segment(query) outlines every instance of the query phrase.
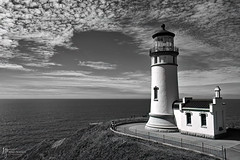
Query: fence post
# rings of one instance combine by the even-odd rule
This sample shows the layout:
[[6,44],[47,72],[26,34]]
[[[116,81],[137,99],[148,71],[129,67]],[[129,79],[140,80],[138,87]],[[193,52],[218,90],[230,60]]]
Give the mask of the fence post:
[[202,152],[204,152],[204,143],[202,141]]
[[182,137],[181,139],[181,148],[182,146]]
[[226,148],[224,148],[224,160],[227,160],[227,157]]
[[224,156],[224,147],[222,145],[222,158],[225,159]]

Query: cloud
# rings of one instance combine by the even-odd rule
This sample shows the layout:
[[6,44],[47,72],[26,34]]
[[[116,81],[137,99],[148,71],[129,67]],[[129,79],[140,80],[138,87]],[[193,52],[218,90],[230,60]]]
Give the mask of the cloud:
[[[47,43],[51,45],[65,45],[69,40],[72,36],[73,27],[81,31],[96,28],[108,30],[112,30],[116,27],[111,19],[114,15],[111,9],[111,2],[103,1],[86,1],[82,2],[78,1],[64,1],[41,1],[37,2],[27,1],[20,1],[16,3],[9,1],[5,1],[1,2],[3,7],[2,8],[5,12],[5,14],[1,14],[2,21],[5,28],[9,27],[8,31],[12,38],[30,38]],[[5,30],[1,32],[8,32]]]
[[[82,1],[78,0],[74,1],[41,1],[37,2],[29,1],[19,1],[18,3],[14,3],[11,1],[2,1],[2,8],[5,14],[1,14],[2,24],[2,31],[0,33],[3,33],[12,38],[30,38],[47,43],[51,45],[66,45],[72,36],[74,30],[80,31],[91,30],[124,31],[125,29],[134,31],[134,27],[139,28],[148,29],[153,28],[157,29],[160,25],[153,26],[154,22],[160,23],[164,22],[175,23],[181,22],[176,28],[182,28],[188,31],[187,27],[193,25],[196,29],[193,30],[205,31],[203,36],[213,34],[214,30],[223,31],[213,35],[217,36],[216,42],[222,37],[230,36],[236,40],[239,40],[238,36],[230,33],[235,33],[232,31],[237,31],[237,22],[230,21],[229,17],[233,19],[238,16],[238,11],[236,7],[239,2],[230,2],[223,3],[219,1],[212,2],[210,1],[180,1],[176,0],[172,2],[170,1],[144,1],[138,0],[133,2],[128,0],[126,1]],[[226,29],[225,22],[229,24]]]
[[212,84],[232,83],[240,82],[240,76],[239,78],[240,71],[240,67],[236,67],[230,66],[229,67],[215,68],[217,69],[209,70],[196,70],[180,71],[179,74],[179,85],[182,86],[190,86],[195,85],[197,84],[198,86]]
[[210,98],[214,97],[214,88],[218,85],[220,86],[221,90],[221,95],[223,98],[224,99],[239,99],[240,91],[240,84],[238,83],[222,83],[220,84],[216,84],[202,85],[200,86],[196,84],[191,86],[180,86],[179,89],[181,98],[182,97],[186,96],[187,97],[202,98],[206,99],[206,98],[210,99]]
[[88,67],[98,70],[112,70],[116,69],[117,65],[116,64],[112,64],[104,62],[98,61],[99,62],[89,61],[79,61],[79,64],[77,65],[82,66]]
[[[85,1],[83,2],[79,0],[73,1],[65,1],[67,0],[59,1],[10,1],[5,0],[0,2],[0,21],[1,19],[0,28],[0,56],[8,59],[15,58],[21,58],[36,61],[36,53],[45,58],[46,61],[55,53],[53,52],[49,52],[50,47],[54,48],[56,46],[62,46],[72,50],[79,49],[72,45],[71,39],[73,35],[74,31],[99,30],[106,30],[110,31],[119,30],[118,23],[113,20],[114,14],[113,9],[112,11],[113,5],[109,1]],[[48,46],[39,51],[39,49],[34,50],[35,56],[18,53],[18,50],[12,50],[17,48],[20,40],[33,41],[42,45]],[[43,62],[42,66],[47,63],[47,62]],[[31,62],[37,64],[38,62]],[[46,55],[50,53],[49,56]]]
[[[139,71],[135,72],[126,72],[116,77],[112,76],[103,76],[95,75],[94,73],[85,71],[55,71],[53,72],[49,72],[43,73],[39,75],[33,75],[32,78],[40,77],[36,79],[43,78],[46,83],[46,84],[51,85],[53,86],[51,87],[66,87],[71,90],[71,88],[75,88],[77,87],[79,91],[82,89],[86,90],[90,89],[94,89],[97,91],[102,89],[106,90],[110,92],[110,90],[112,94],[125,93],[138,94],[142,94],[146,95],[149,94],[150,78],[148,73],[143,73]],[[103,95],[106,93],[100,93]],[[54,83],[51,82],[53,81]]]
[[47,68],[55,66],[62,66],[62,65],[51,61],[51,58],[54,56],[55,52],[56,52],[54,47],[49,45],[41,44],[31,41],[22,40],[18,42],[21,46],[22,47],[18,47],[13,55],[8,61],[11,62],[11,58],[14,58],[18,60],[18,64],[19,63],[24,66],[32,67]]
[[[150,1],[144,1],[140,0],[132,1],[82,1],[78,0],[74,1],[57,1],[52,1],[1,1],[1,8],[2,12],[0,15],[1,22],[0,27],[0,34],[2,38],[0,41],[0,46],[9,47],[14,47],[18,46],[18,40],[24,39],[31,40],[53,46],[64,46],[70,49],[77,49],[72,46],[71,39],[75,31],[97,30],[114,31],[121,31],[134,37],[142,53],[148,49],[151,44],[150,42],[152,33],[158,30],[162,22],[167,22],[170,30],[184,32],[182,35],[188,36],[195,41],[208,44],[214,47],[218,47],[226,51],[230,51],[229,54],[238,55],[239,46],[236,42],[240,42],[238,29],[239,23],[237,20],[239,13],[238,8],[239,2],[228,1],[224,3],[220,1],[181,1],[177,0],[171,1],[160,1],[156,0]],[[184,43],[183,37],[176,43],[187,45],[188,43]]]
[[63,66],[61,64],[57,64],[52,62],[44,62],[40,63],[30,63],[24,64],[25,66],[34,67],[41,67],[48,68],[52,66]]
[[3,98],[9,98],[9,96],[17,98],[47,98],[45,97],[52,98],[142,98],[150,96],[149,92],[149,88],[143,77],[144,77],[144,73],[138,72],[125,73],[117,77],[109,76],[102,76],[96,75],[91,72],[82,71],[60,70],[62,71],[43,72],[45,73],[32,72],[25,75],[27,76],[15,75],[11,75],[11,79],[1,79],[0,89],[0,96]]
[[0,58],[3,59],[10,59],[15,57],[14,51],[12,50],[1,47],[0,48],[0,52],[1,50],[0,54]]
[[42,73],[43,75],[56,76],[66,76],[81,77],[86,77],[93,72],[83,71],[70,71],[58,70],[60,71],[50,72]]
[[196,30],[199,29],[198,33],[203,33],[202,35],[200,34],[199,38],[205,42],[207,42],[222,49],[227,50],[232,54],[237,55],[236,52],[238,52],[238,47],[236,43],[235,42],[240,42],[239,33],[237,29],[239,25],[239,20],[235,21],[236,17],[240,14],[240,10],[237,10],[236,6],[239,6],[239,2],[235,2],[231,1],[226,2],[216,1],[217,2],[206,1],[206,2],[198,4],[199,5],[194,6],[193,10],[195,11],[189,18],[189,22],[192,23],[197,23]]
[[8,69],[12,70],[27,71],[33,71],[30,69],[24,68],[23,66],[15,64],[4,63],[0,63],[0,69]]
[[[166,23],[166,29],[176,33],[175,43],[180,49],[179,62],[180,74],[180,85],[186,86],[191,85],[201,80],[201,86],[205,83],[235,82],[238,78],[240,65],[238,63],[240,59],[239,52],[240,49],[239,44],[240,39],[239,30],[239,1],[223,1],[219,0],[213,1],[198,0],[200,1],[176,0],[171,1],[165,0],[148,0],[144,1],[140,0],[112,1],[85,1],[77,0],[73,1],[65,0],[60,1],[54,0],[49,1],[45,0],[38,1],[26,0],[18,1],[0,0],[0,58],[4,60],[4,64],[1,64],[1,68],[19,70],[29,70],[22,66],[35,67],[42,67],[59,66],[62,65],[51,61],[51,59],[56,53],[54,48],[57,46],[62,46],[68,49],[78,49],[72,44],[71,39],[75,32],[93,30],[118,31],[134,38],[135,42],[138,46],[137,50],[139,54],[148,54],[148,49],[153,46],[151,35],[159,30],[162,23]],[[148,82],[142,76],[143,73],[130,72],[122,74],[123,77],[109,78],[123,85],[123,88],[132,87],[139,91],[144,82]],[[99,61],[81,61],[78,66],[83,66],[98,70],[113,70],[119,67],[114,64]],[[102,82],[103,85],[110,88],[104,82],[110,83],[106,77],[95,77],[90,74],[85,74],[77,73],[92,81]],[[38,45],[25,47],[31,51],[27,53],[20,50],[22,40],[35,42]],[[78,75],[72,72],[70,75]],[[130,83],[129,87],[124,84]],[[227,79],[231,76],[231,80]]]

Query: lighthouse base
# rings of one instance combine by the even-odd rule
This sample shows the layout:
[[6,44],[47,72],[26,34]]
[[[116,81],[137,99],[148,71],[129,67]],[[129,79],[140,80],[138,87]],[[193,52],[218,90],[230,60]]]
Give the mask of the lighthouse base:
[[177,126],[175,125],[174,116],[172,115],[161,115],[151,114],[150,112],[149,116],[150,116],[148,121],[145,127],[145,129],[156,131],[163,132],[177,132],[178,130]]

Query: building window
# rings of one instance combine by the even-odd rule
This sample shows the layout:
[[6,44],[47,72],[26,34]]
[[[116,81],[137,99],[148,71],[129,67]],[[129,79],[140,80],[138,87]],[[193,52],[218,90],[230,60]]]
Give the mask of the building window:
[[201,126],[206,126],[206,114],[201,114]]
[[158,92],[159,88],[158,87],[154,87],[154,101],[158,101]]
[[187,125],[191,125],[191,113],[186,113],[186,115]]

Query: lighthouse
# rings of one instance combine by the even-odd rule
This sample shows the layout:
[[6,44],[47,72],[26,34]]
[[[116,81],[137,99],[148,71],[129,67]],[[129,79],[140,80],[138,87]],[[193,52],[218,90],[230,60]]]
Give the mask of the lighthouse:
[[150,49],[150,53],[149,53],[151,60],[151,106],[149,115],[149,119],[145,127],[147,129],[166,132],[177,131],[177,127],[174,118],[172,105],[173,106],[174,101],[179,99],[178,87],[177,64],[177,57],[179,53],[178,48],[174,46],[174,40],[175,34],[166,30],[164,23],[161,30],[153,35],[152,37],[154,40],[154,47]]

